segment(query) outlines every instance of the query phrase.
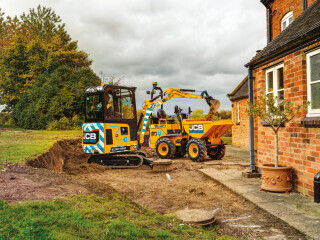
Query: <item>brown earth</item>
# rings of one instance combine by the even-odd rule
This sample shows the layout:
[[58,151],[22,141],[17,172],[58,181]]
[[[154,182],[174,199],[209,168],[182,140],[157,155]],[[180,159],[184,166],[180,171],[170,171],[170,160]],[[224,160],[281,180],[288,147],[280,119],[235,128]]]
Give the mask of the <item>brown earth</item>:
[[81,143],[81,139],[72,139],[70,140],[63,140],[56,142],[50,150],[35,158],[31,159],[27,159],[26,164],[33,167],[38,168],[43,168],[51,170],[57,172],[65,172],[69,174],[74,175],[84,173],[95,173],[107,171],[108,167],[96,164],[87,164],[86,161],[88,156],[84,154],[82,148]]
[[[0,174],[0,198],[10,201],[39,200],[61,197],[72,194],[95,194],[102,195],[106,192],[110,192],[114,189],[140,205],[157,211],[164,214],[170,213],[187,208],[192,209],[200,209],[216,211],[216,218],[222,234],[226,234],[247,239],[255,239],[259,238],[270,239],[305,239],[304,235],[289,226],[284,222],[262,210],[218,183],[209,179],[196,169],[215,167],[206,163],[195,163],[185,158],[173,161],[173,170],[168,173],[158,173],[145,166],[135,169],[124,169],[112,170],[96,164],[86,164],[86,156],[82,153],[80,140],[59,141],[52,150],[33,160],[28,160],[28,164],[35,167],[41,167],[64,172],[60,173],[49,171],[45,169],[37,169],[26,166],[5,166],[6,171]],[[227,166],[221,165],[216,167],[237,170],[245,170],[246,166],[237,163]],[[143,146],[149,158],[156,159],[154,152]]]
[[0,199],[8,201],[16,202],[34,200],[47,200],[71,195],[86,194],[95,194],[99,196],[104,196],[105,194],[115,192],[113,188],[108,185],[94,181],[90,181],[86,179],[71,176],[64,173],[58,173],[43,169],[37,169],[29,166],[19,165],[2,165],[3,169],[0,173]]

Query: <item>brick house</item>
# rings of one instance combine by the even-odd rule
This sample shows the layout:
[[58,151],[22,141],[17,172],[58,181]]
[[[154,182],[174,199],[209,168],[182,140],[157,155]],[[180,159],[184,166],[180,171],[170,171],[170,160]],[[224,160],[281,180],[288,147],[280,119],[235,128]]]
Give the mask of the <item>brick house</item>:
[[[320,1],[312,0],[260,0],[267,7],[267,27],[268,43],[266,47],[260,51],[245,65],[248,69],[249,100],[254,102],[261,93],[270,94],[299,105],[308,100],[311,102],[307,115],[301,118],[296,118],[279,130],[279,163],[283,165],[292,166],[294,173],[294,186],[297,191],[309,196],[313,197],[313,180],[316,173],[320,171]],[[264,163],[274,163],[274,134],[270,127],[266,126],[259,120],[250,120],[250,158],[252,163],[259,167]]]
[[248,76],[246,76],[238,86],[234,89],[232,93],[227,94],[227,98],[228,97],[232,104],[232,120],[236,123],[232,128],[232,144],[244,148],[249,149],[249,118],[245,110],[248,108]]

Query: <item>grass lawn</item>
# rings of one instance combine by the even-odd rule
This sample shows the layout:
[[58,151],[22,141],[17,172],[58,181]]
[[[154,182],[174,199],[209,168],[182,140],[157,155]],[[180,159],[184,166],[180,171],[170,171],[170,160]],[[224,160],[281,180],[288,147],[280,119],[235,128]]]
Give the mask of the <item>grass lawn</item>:
[[0,163],[7,161],[11,163],[24,163],[25,159],[33,155],[42,153],[49,149],[55,142],[62,139],[73,138],[77,138],[81,137],[81,130],[55,131],[42,131],[24,130],[16,128],[9,128],[6,126],[0,126]]
[[181,223],[171,216],[166,216],[159,214],[154,211],[144,209],[117,194],[105,198],[94,196],[75,196],[47,201],[40,201],[17,203],[9,203],[0,200],[0,239],[108,239],[214,239],[234,239],[229,237],[219,237],[215,228],[192,227]]

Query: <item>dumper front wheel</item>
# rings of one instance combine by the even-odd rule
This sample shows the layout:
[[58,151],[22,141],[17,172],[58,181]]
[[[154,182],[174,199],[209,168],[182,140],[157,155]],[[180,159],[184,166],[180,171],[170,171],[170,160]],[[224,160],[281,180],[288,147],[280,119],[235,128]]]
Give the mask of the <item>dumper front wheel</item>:
[[189,140],[186,147],[189,158],[194,161],[198,161],[199,162],[204,160],[206,155],[206,147],[204,142],[200,139],[196,138],[193,138]]
[[225,145],[222,145],[218,146],[214,148],[208,148],[207,151],[209,157],[214,160],[221,160],[224,156],[226,151],[226,147]]
[[171,159],[174,158],[175,154],[175,146],[172,140],[168,138],[164,137],[165,138],[160,138],[156,143],[156,149],[157,155],[161,158],[167,158]]

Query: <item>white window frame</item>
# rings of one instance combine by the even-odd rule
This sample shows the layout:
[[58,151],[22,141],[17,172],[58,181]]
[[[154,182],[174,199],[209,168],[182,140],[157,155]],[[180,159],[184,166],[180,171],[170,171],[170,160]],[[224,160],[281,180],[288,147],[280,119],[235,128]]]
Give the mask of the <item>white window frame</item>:
[[[268,93],[273,93],[273,96],[274,98],[279,97],[279,91],[284,91],[284,88],[280,89],[278,89],[278,85],[277,70],[281,68],[283,68],[283,73],[284,71],[284,64],[281,64],[266,70],[266,95],[270,94]],[[273,72],[273,90],[269,92],[269,88],[268,73],[271,73],[269,72]],[[276,104],[278,104],[279,98],[277,102],[276,100]]]
[[[320,82],[320,79],[316,81],[312,82],[311,81],[311,73],[310,58],[315,55],[320,54],[320,49],[316,50],[307,54],[306,53],[307,71],[307,98],[310,103],[311,101],[311,84],[318,83]],[[320,116],[320,109],[312,109],[310,104],[308,108],[308,112],[307,117],[309,117]]]
[[240,122],[240,103],[238,100],[237,105],[237,122]]
[[[288,12],[281,20],[281,31],[282,31],[288,27],[293,21],[293,12],[291,11],[292,12]],[[287,27],[283,28],[283,23],[286,22],[286,26]],[[290,18],[292,18],[292,20],[290,23]]]

